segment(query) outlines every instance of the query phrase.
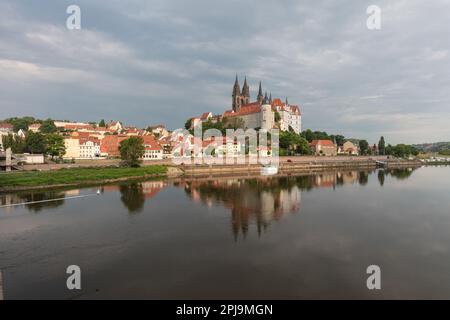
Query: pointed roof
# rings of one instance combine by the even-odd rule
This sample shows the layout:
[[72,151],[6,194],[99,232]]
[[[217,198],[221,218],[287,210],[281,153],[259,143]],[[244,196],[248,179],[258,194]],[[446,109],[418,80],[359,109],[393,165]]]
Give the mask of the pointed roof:
[[233,95],[240,95],[240,87],[237,74],[236,75],[235,81],[233,89]]
[[247,80],[245,76],[244,84],[242,90],[242,94],[247,97],[250,97],[249,86],[247,82]]
[[262,89],[262,85],[260,80],[259,85],[258,97],[257,95],[258,100],[260,99],[258,98],[263,98]]

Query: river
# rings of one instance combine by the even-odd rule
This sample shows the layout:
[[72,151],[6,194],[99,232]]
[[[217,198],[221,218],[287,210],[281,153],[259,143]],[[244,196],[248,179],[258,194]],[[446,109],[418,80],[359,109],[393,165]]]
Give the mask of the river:
[[[3,281],[4,299],[109,299],[113,298],[138,299],[322,299],[427,298],[450,299],[450,167],[423,167],[416,169],[330,172],[304,176],[243,178],[208,178],[193,180],[163,180],[66,190],[32,191],[0,195],[0,270]],[[81,268],[81,290],[68,290],[66,268],[75,264]],[[381,271],[381,290],[368,290],[366,283],[369,265],[378,265]]]

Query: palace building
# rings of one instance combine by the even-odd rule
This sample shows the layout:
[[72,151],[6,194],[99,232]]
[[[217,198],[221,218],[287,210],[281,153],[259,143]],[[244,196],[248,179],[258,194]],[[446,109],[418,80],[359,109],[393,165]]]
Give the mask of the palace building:
[[261,129],[269,130],[273,128],[277,128],[284,131],[292,130],[298,134],[301,132],[301,113],[298,105],[289,104],[287,97],[284,102],[278,98],[272,99],[272,94],[267,95],[267,90],[263,96],[262,84],[259,81],[259,86],[258,93],[256,97],[256,101],[251,102],[250,89],[246,77],[241,91],[237,74],[232,93],[232,109],[224,112],[221,119],[228,118],[237,118],[242,119],[246,128]]

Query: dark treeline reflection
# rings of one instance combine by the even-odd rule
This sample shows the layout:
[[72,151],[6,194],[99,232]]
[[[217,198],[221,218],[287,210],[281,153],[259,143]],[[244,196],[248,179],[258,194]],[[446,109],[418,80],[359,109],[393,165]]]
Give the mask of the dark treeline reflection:
[[[65,203],[64,199],[67,192],[59,190],[44,191],[38,190],[40,191],[33,191],[21,192],[14,194],[10,194],[0,195],[0,205],[7,206],[13,204],[25,203],[25,207],[32,212],[39,212],[44,209],[48,209],[60,207]],[[53,201],[46,201],[48,200],[55,200]]]

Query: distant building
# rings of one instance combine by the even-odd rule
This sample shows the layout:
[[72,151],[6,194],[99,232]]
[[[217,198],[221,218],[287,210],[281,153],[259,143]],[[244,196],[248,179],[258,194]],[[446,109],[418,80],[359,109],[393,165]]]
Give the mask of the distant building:
[[337,149],[335,144],[330,140],[313,140],[310,144],[310,146],[315,155],[335,156],[337,152]]
[[34,132],[34,133],[39,132],[41,125],[42,124],[36,123],[29,125],[28,130]]
[[144,152],[143,160],[159,160],[163,159],[163,149],[159,143],[157,142],[153,136],[148,135],[142,137],[144,142],[145,154]]
[[102,156],[115,157],[119,157],[120,155],[119,149],[120,143],[124,140],[128,139],[129,137],[125,135],[107,135],[101,140],[100,147],[100,153]]
[[342,154],[353,155],[359,155],[358,146],[356,145],[351,141],[346,141],[340,149],[341,152],[338,152]]
[[9,123],[5,122],[0,122],[0,132],[8,133],[12,133],[13,131],[13,125]]

